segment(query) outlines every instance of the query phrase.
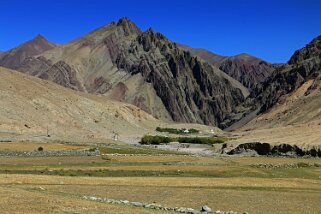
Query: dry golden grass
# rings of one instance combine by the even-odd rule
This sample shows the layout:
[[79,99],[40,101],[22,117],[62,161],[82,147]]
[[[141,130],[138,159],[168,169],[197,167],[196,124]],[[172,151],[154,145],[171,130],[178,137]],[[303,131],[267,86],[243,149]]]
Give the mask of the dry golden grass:
[[73,150],[77,150],[87,148],[89,148],[84,146],[79,146],[67,144],[53,143],[30,142],[1,142],[0,145],[0,150],[3,151],[35,151],[40,147],[41,147],[46,151],[50,151]]
[[[86,203],[87,209],[92,209],[96,204],[85,202],[68,197],[68,195],[93,195],[110,198],[151,203],[155,202],[167,206],[183,206],[198,209],[203,205],[206,204],[216,210],[227,210],[248,211],[251,213],[306,213],[304,212],[316,213],[319,209],[319,201],[321,194],[321,181],[317,180],[299,179],[270,179],[248,178],[160,178],[154,177],[102,178],[45,176],[31,175],[0,175],[0,186],[14,184],[15,189],[33,190],[41,187],[45,189],[41,197],[61,194],[65,197],[53,197],[53,200],[58,200],[61,205],[56,208],[63,212],[63,207],[70,203],[74,200],[80,203],[79,207]],[[29,199],[29,203],[36,209],[35,201],[39,197],[33,193],[25,192]],[[132,210],[132,213],[144,213],[140,210]],[[109,209],[120,210],[118,207],[112,206]],[[82,213],[86,212],[77,210]]]
[[[110,160],[105,160],[101,157],[60,157],[0,158],[0,166],[4,174],[0,174],[0,208],[8,213],[16,201],[17,205],[14,210],[21,213],[24,205],[28,213],[35,213],[42,207],[39,203],[46,207],[43,212],[58,213],[74,212],[81,213],[101,213],[105,209],[114,214],[116,210],[120,213],[150,213],[151,211],[123,206],[114,206],[82,200],[78,198],[84,195],[94,195],[109,198],[151,203],[156,202],[165,206],[176,207],[190,207],[197,209],[206,204],[215,210],[227,210],[248,211],[252,213],[316,213],[320,210],[321,186],[321,172],[319,167],[311,167],[287,169],[262,169],[249,166],[258,163],[285,164],[305,163],[312,164],[321,164],[321,159],[307,159],[259,157],[221,157],[215,158],[205,157],[177,156],[109,156]],[[73,170],[75,176],[38,175],[32,174],[19,174],[28,169],[32,169],[27,173],[33,173],[39,169],[56,170]],[[131,171],[146,172],[154,171],[158,172],[189,171],[191,175],[177,174],[173,177],[141,174],[138,178],[130,174]],[[93,170],[103,169],[117,177],[94,177],[93,175],[106,175],[94,173]],[[92,172],[92,177],[80,177],[81,173],[77,175],[78,170],[84,172]],[[18,174],[9,174],[2,169],[12,170]],[[129,172],[120,176],[117,172]],[[40,190],[41,186],[46,190]],[[7,195],[1,198],[2,194]]]
[[116,160],[122,162],[184,162],[203,163],[201,164],[206,163],[221,164],[225,162],[220,158],[192,156],[186,155],[178,155],[174,156],[175,155],[171,156],[124,156],[126,157],[116,156],[112,157],[113,160]]
[[99,202],[87,201],[79,198],[61,195],[48,194],[47,192],[42,192],[28,191],[15,187],[0,187],[0,207],[1,213],[19,213],[23,214],[28,213],[91,213],[107,213],[114,214],[115,212],[127,214],[142,213],[146,214],[155,212],[141,208],[137,208],[125,206],[100,203]]
[[90,163],[94,163],[92,162],[99,163],[106,162],[106,160],[104,160],[100,157],[96,156],[84,156],[80,157],[74,156],[63,156],[61,157],[0,157],[0,165],[23,165],[38,166],[59,165],[75,164]]
[[76,192],[79,194],[89,194],[93,192],[98,196],[119,199],[127,199],[132,201],[136,200],[148,203],[156,202],[163,205],[173,207],[180,206],[198,209],[205,204],[215,210],[229,210],[243,211],[247,211],[251,213],[308,213],[317,213],[319,209],[320,192],[310,192],[302,190],[298,191],[293,189],[293,191],[280,189],[278,190],[270,188],[260,189],[223,188],[217,187],[208,188],[203,186],[186,188],[186,187],[164,187],[151,186],[147,187],[143,186],[112,186],[114,185],[96,186],[79,185],[71,186],[58,186],[51,185],[43,187],[49,191],[58,192]]
[[217,178],[183,177],[179,178],[173,177],[164,177],[160,178],[156,177],[106,177],[102,178],[96,177],[66,177],[56,176],[34,175],[8,174],[9,175],[0,174],[0,185],[7,184],[29,184],[58,185],[62,183],[65,185],[93,185],[138,186],[143,186],[147,187],[152,186],[163,187],[161,186],[172,187],[248,187],[262,187],[277,188],[281,187],[292,188],[312,188],[321,189],[321,180],[300,179],[294,178],[276,178],[272,179],[268,178]]

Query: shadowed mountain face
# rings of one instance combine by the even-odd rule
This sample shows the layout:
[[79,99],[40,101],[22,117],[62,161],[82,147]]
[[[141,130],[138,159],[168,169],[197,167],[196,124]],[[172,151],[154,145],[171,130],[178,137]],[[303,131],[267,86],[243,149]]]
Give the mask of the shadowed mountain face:
[[108,97],[133,104],[137,106],[159,118],[183,122],[193,122],[216,125],[220,123],[229,112],[233,111],[236,105],[242,102],[247,94],[247,89],[223,72],[207,63],[193,56],[188,52],[181,49],[174,43],[161,34],[155,32],[151,29],[143,32],[134,24],[125,17],[117,22],[111,23],[67,44],[59,46],[36,57],[28,58],[19,66],[18,70],[59,84],[74,89],[90,93],[103,94]]
[[197,56],[208,62],[226,73],[230,76],[242,83],[244,86],[251,90],[265,81],[272,73],[278,65],[271,64],[253,56],[246,54],[242,54],[230,57],[221,56],[204,49],[193,48],[186,46],[180,46],[184,49],[190,51],[193,56]]
[[208,64],[200,61],[196,58],[191,56],[189,52],[181,51],[176,44],[171,42],[160,33],[155,33],[151,28],[145,32],[141,34],[127,47],[118,56],[114,62],[119,68],[127,71],[132,74],[140,73],[145,81],[152,84],[153,88],[164,104],[172,118],[176,121],[189,122],[202,122],[206,124],[216,124],[223,119],[221,117],[233,109],[233,104],[239,103],[244,99],[240,89],[234,87],[222,73]]
[[[279,67],[276,70],[264,84],[253,91],[246,101],[238,107],[236,113],[230,115],[225,122],[231,124],[249,114],[255,110],[259,113],[265,113],[274,109],[278,106],[282,105],[287,101],[287,105],[282,109],[287,109],[287,112],[279,112],[278,116],[275,113],[275,117],[281,118],[280,115],[292,115],[292,123],[296,117],[300,117],[298,115],[294,114],[298,109],[310,106],[309,110],[303,114],[307,117],[310,115],[315,115],[315,119],[321,117],[320,112],[320,105],[315,105],[312,108],[312,104],[319,100],[321,90],[321,35],[313,40],[305,47],[296,51],[287,64]],[[297,105],[296,109],[291,107]],[[302,103],[298,103],[301,99]]]
[[6,52],[0,53],[0,66],[7,67],[7,68],[16,69],[26,58],[34,56],[40,54],[57,46],[56,44],[48,42],[42,35],[38,35],[38,36],[31,40],[21,45]]

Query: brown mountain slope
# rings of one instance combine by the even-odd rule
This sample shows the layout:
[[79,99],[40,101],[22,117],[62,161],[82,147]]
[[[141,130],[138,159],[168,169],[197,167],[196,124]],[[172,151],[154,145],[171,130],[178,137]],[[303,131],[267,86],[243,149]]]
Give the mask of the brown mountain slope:
[[[238,111],[227,120],[230,124],[234,123],[233,118],[242,117],[246,115],[252,115],[246,119],[248,120],[243,119],[243,123],[250,121],[244,128],[255,127],[267,127],[285,125],[293,125],[321,121],[321,35],[313,40],[305,47],[295,52],[287,64],[277,69],[269,79],[264,83],[262,87],[252,92],[249,98],[243,104],[238,107]],[[256,118],[256,114],[252,114],[250,113],[256,110],[259,114]],[[237,128],[235,124],[233,128]],[[240,124],[242,124],[242,119]]]
[[[241,143],[258,142],[263,142],[273,144],[287,144],[300,146],[307,149],[315,146],[321,149],[321,97],[320,84],[312,86],[315,80],[308,80],[296,90],[287,95],[280,97],[279,101],[265,113],[260,114],[249,122],[239,128],[237,132],[233,132],[235,136],[239,136],[237,139],[230,142],[232,144],[237,145]],[[314,87],[317,86],[317,90],[311,90],[311,86]]]
[[107,98],[71,90],[50,82],[1,67],[0,68],[0,134],[11,133],[27,136],[26,138],[31,139],[37,137],[46,138],[47,128],[51,137],[47,139],[69,139],[81,141],[91,138],[101,139],[112,138],[114,132],[119,133],[121,140],[129,136],[140,136],[155,128],[159,123],[156,119],[133,105],[108,100]]
[[245,86],[250,89],[254,89],[258,85],[264,82],[272,73],[275,69],[277,65],[270,64],[258,58],[251,56],[247,54],[240,54],[240,55],[229,57],[219,64],[219,68],[226,73],[232,77],[238,80]]
[[217,67],[219,67],[219,66],[224,60],[228,58],[227,56],[222,56],[214,53],[202,48],[193,48],[185,45],[181,45],[180,43],[179,47],[190,52],[191,54],[195,56],[199,56],[202,59]]
[[230,57],[222,56],[215,54],[205,49],[193,48],[186,46],[181,45],[181,48],[190,51],[193,56],[198,56],[213,65],[226,73],[230,76],[242,83],[243,85],[249,89],[254,89],[258,85],[264,82],[272,73],[278,65],[276,65],[266,62],[263,60],[247,54],[241,54],[234,56]]
[[6,52],[2,53],[0,53],[0,66],[1,66],[14,69],[18,67],[26,58],[34,56],[40,54],[57,46],[56,44],[48,42],[42,35],[38,35],[38,36],[31,40],[21,45]]
[[248,91],[240,84],[218,69],[180,49],[177,45],[162,35],[150,29],[145,32],[141,32],[136,25],[124,17],[117,22],[111,23],[67,44],[59,46],[40,55],[24,61],[18,70],[59,84],[70,88],[91,93],[103,94],[111,98],[130,103],[135,105],[159,118],[184,122],[195,122],[215,125],[220,123],[227,113],[231,112],[238,103],[242,102]]

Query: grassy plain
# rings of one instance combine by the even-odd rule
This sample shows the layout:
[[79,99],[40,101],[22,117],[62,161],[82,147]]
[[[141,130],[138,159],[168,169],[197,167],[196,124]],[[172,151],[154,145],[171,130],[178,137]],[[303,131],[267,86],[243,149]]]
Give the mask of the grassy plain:
[[[123,205],[114,205],[85,200],[81,197],[85,195],[152,203],[157,203],[170,207],[190,207],[198,209],[205,204],[215,210],[226,210],[247,211],[251,213],[320,213],[321,185],[321,159],[307,158],[238,157],[203,157],[174,154],[155,154],[156,149],[152,149],[142,155],[136,155],[149,149],[126,146],[105,149],[102,156],[87,157],[0,157],[0,208],[2,213],[116,213],[153,213],[157,211]],[[260,168],[258,164],[274,165],[279,167],[273,168]],[[126,155],[113,155],[112,152]],[[132,152],[135,156],[127,155]]]

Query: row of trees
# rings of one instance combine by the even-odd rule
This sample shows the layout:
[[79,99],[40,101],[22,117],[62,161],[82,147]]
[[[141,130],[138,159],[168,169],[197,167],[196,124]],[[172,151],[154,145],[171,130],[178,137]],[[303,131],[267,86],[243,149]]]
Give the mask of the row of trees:
[[215,144],[224,143],[225,139],[224,138],[214,137],[173,137],[157,136],[145,135],[141,140],[141,144],[150,144],[154,145],[165,144],[172,142],[186,143],[195,144]]

